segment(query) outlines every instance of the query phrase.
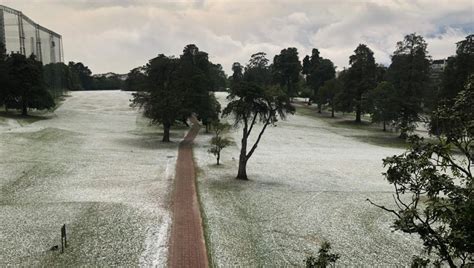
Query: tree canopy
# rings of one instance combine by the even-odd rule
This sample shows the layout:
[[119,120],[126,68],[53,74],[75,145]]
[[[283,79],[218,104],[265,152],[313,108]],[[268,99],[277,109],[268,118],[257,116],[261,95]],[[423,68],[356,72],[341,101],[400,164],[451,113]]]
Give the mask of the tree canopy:
[[[220,111],[220,105],[215,98],[211,91],[214,85],[211,78],[210,69],[211,63],[209,62],[207,53],[199,50],[197,46],[192,44],[186,46],[179,58],[165,56],[164,54],[160,54],[155,58],[150,60],[145,68],[145,82],[140,86],[142,90],[133,94],[132,106],[137,106],[143,108],[145,116],[149,117],[153,123],[162,124],[164,129],[163,138],[164,142],[170,142],[170,128],[177,121],[185,121],[191,114],[196,113],[199,119],[207,126],[214,120],[216,120]],[[131,70],[140,77],[140,70]]]
[[291,97],[297,96],[297,91],[296,86],[300,77],[300,72],[302,67],[298,56],[298,52],[296,48],[292,47],[281,50],[280,54],[274,56],[272,68],[273,76],[275,82],[279,84],[286,89],[286,94]]
[[[262,82],[261,77],[255,76],[253,74],[266,72],[268,60],[267,61],[264,54],[258,53],[253,55],[246,69],[252,74],[242,74],[242,69],[240,63],[234,63],[233,68],[234,72],[233,77],[233,81],[228,98],[229,102],[223,112],[223,116],[231,116],[235,126],[242,125],[242,131],[241,150],[239,160],[239,165],[237,179],[248,180],[246,169],[247,163],[255,151],[268,125],[273,124],[278,121],[279,118],[284,119],[288,113],[294,113],[294,108],[290,103],[289,97],[280,85],[273,85],[267,86]],[[254,143],[249,146],[248,140],[253,130],[257,127],[258,123],[263,124]]]
[[361,122],[361,114],[368,111],[366,100],[366,93],[376,86],[377,72],[377,65],[376,65],[372,50],[364,44],[361,44],[354,50],[354,54],[350,56],[349,63],[350,67],[347,71],[344,88],[347,92],[343,96],[349,99],[346,101],[353,107],[347,107],[351,110],[354,110],[356,114],[355,122]]
[[46,87],[43,75],[43,68],[42,63],[37,61],[33,55],[28,58],[21,54],[17,53],[13,53],[7,57],[5,62],[6,70],[6,74],[8,81],[8,87],[3,90],[4,92],[2,95],[4,104],[6,108],[20,109],[22,111],[22,115],[27,115],[29,107],[41,110],[53,108],[55,105],[54,100]]
[[397,117],[395,121],[401,132],[400,138],[407,138],[407,133],[411,131],[416,127],[416,123],[419,119],[419,114],[422,110],[422,103],[423,89],[428,86],[429,76],[429,68],[430,64],[427,49],[427,45],[422,36],[413,33],[405,36],[404,40],[397,43],[397,48],[392,57],[392,62],[388,70],[388,78],[395,88],[397,94],[398,104]]

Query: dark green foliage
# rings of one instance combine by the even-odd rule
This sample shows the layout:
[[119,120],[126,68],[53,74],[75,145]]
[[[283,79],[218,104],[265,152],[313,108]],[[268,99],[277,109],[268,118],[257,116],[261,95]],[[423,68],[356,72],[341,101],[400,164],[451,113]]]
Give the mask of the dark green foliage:
[[146,66],[141,66],[143,67],[138,67],[133,69],[128,73],[127,78],[125,81],[123,90],[128,91],[142,91],[146,90],[148,84],[147,83]]
[[43,70],[46,86],[53,96],[56,97],[63,95],[64,93],[72,88],[72,80],[71,73],[68,66],[63,63],[51,63],[44,66]]
[[[243,125],[243,131],[239,161],[239,167],[237,179],[247,180],[246,165],[249,159],[256,149],[268,125],[276,123],[279,118],[285,118],[288,113],[294,113],[294,108],[291,104],[288,96],[280,86],[263,86],[261,78],[250,75],[242,74],[242,69],[240,63],[234,63],[233,68],[234,71],[232,84],[228,98],[230,102],[223,112],[223,116],[232,116],[235,125]],[[251,61],[247,66],[246,71],[253,73],[264,73],[268,67],[264,55],[258,55],[259,60],[255,61],[257,53],[252,56]],[[259,122],[263,125],[253,145],[247,150],[248,139],[254,128]]]
[[206,134],[207,132],[208,134],[211,123],[217,120],[219,120],[219,115],[221,111],[221,106],[217,99],[216,98],[213,92],[209,92],[209,96],[205,99],[205,103],[202,104],[203,106],[199,113],[198,117],[206,128]]
[[393,214],[396,218],[394,228],[403,232],[418,234],[422,240],[428,254],[435,253],[438,262],[448,264],[451,268],[460,265],[474,265],[474,184],[471,164],[474,162],[474,89],[473,84],[468,84],[465,90],[460,92],[454,100],[454,105],[442,105],[433,113],[434,121],[438,122],[444,131],[439,135],[437,143],[427,143],[421,138],[413,135],[409,139],[412,147],[406,153],[384,159],[384,166],[389,168],[384,174],[389,183],[395,187],[395,196],[396,208],[392,209],[377,205],[376,206]]
[[340,257],[339,254],[330,253],[331,247],[330,243],[325,241],[321,244],[321,248],[318,252],[318,256],[316,259],[314,256],[310,256],[305,259],[305,267],[308,268],[324,268],[329,266],[334,267],[336,262]]
[[55,105],[54,101],[51,95],[47,90],[43,75],[43,67],[41,62],[37,61],[34,56],[27,58],[23,55],[14,53],[7,57],[5,64],[6,64],[8,81],[8,86],[3,97],[4,104],[6,109],[12,108],[21,110],[23,115],[27,115],[29,108],[39,109],[40,110],[53,108]]
[[281,50],[280,54],[275,55],[273,62],[272,69],[274,81],[279,84],[286,89],[286,94],[291,97],[297,96],[296,86],[298,82],[300,76],[299,75],[302,67],[298,56],[298,52],[296,48],[291,47],[286,49]]
[[230,126],[229,124],[225,123],[221,123],[218,121],[213,121],[212,125],[212,129],[214,133],[214,137],[210,140],[211,148],[207,151],[210,153],[216,156],[217,164],[218,165],[220,165],[220,159],[221,151],[225,148],[229,146],[234,143],[230,140],[231,139],[221,136],[224,134],[229,130]]
[[92,87],[93,90],[112,90],[123,89],[125,83],[120,77],[120,75],[113,73],[106,73],[108,74],[100,75],[95,75],[93,76]]
[[386,131],[386,125],[391,123],[397,118],[398,104],[395,89],[390,82],[383,81],[374,89],[369,91],[367,96],[369,105],[369,111],[371,116],[372,122],[377,123],[383,123],[383,130]]
[[163,142],[168,142],[170,129],[173,124],[177,121],[184,121],[194,113],[207,127],[213,120],[217,120],[220,110],[220,106],[215,97],[210,91],[213,86],[210,76],[210,64],[207,53],[201,51],[194,45],[192,44],[185,47],[182,54],[179,58],[169,57],[162,54],[151,60],[145,69],[146,78],[143,85],[142,90],[133,94],[132,106],[137,106],[143,108],[145,116],[149,117],[153,123],[162,124],[164,128]]
[[318,94],[318,90],[322,87],[325,82],[335,78],[335,67],[333,63],[329,59],[321,58],[318,49],[313,49],[311,57],[307,55],[303,61],[303,65],[302,72],[306,77],[306,83],[309,88],[312,89],[312,97],[316,100],[318,104],[319,112],[321,112],[321,106],[326,103],[324,98],[320,98],[325,94]]
[[404,40],[397,43],[397,49],[392,57],[392,63],[389,68],[388,73],[388,78],[395,88],[397,93],[398,105],[398,118],[394,121],[401,131],[400,138],[406,138],[408,132],[413,131],[419,118],[419,114],[422,110],[422,103],[423,89],[428,86],[429,78],[429,68],[430,64],[427,51],[427,45],[423,37],[415,34],[410,34],[405,36]]
[[151,119],[152,123],[159,124],[163,124],[164,130],[162,142],[170,142],[170,129],[177,119],[181,119],[187,115],[183,107],[184,91],[178,87],[179,75],[178,77],[179,60],[161,54],[151,60],[147,66],[147,74],[148,86],[145,91],[139,91],[133,94],[133,99],[132,106],[136,106],[143,108],[145,116]]
[[448,101],[452,100],[456,96],[458,92],[462,90],[470,74],[474,73],[474,35],[469,35],[463,40],[457,43],[458,47],[456,51],[456,55],[452,57],[448,58],[448,62],[443,75],[443,80],[440,93],[439,91],[438,100],[440,101],[444,99]]
[[323,86],[319,88],[317,97],[319,101],[319,103],[323,104],[328,103],[331,108],[331,117],[334,117],[335,107],[336,109],[336,103],[338,99],[339,98],[343,88],[343,86],[340,80],[336,79],[332,79],[327,81],[326,81]]
[[251,55],[249,62],[245,68],[245,72],[243,76],[244,81],[246,81],[250,83],[254,83],[260,86],[264,87],[270,85],[272,81],[272,75],[270,67],[268,65],[269,61],[266,57],[266,53],[261,52]]
[[90,69],[82,63],[80,62],[77,63],[73,62],[69,62],[68,66],[70,70],[71,74],[71,90],[92,90],[93,88],[93,82],[92,73]]
[[209,69],[209,73],[211,81],[211,91],[225,91],[228,85],[227,84],[227,77],[221,65],[220,64],[216,64],[210,63]]
[[342,101],[348,105],[345,110],[350,111],[355,111],[356,115],[355,122],[361,122],[361,117],[362,113],[367,112],[368,108],[366,97],[366,93],[376,86],[377,78],[377,64],[376,66],[372,50],[362,43],[354,50],[355,54],[350,56],[349,64],[351,65],[344,77],[344,93],[340,96],[346,100]]

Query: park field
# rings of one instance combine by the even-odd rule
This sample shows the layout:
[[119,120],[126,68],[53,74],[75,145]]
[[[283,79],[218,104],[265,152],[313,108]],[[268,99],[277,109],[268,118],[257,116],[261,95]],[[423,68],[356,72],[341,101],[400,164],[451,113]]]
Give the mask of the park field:
[[[204,214],[207,240],[213,264],[219,267],[230,265],[245,266],[302,266],[306,255],[316,254],[322,241],[330,241],[335,252],[341,255],[338,265],[369,266],[385,267],[399,265],[409,265],[412,255],[421,252],[421,244],[417,237],[390,230],[392,216],[369,204],[366,199],[393,207],[392,188],[381,174],[384,170],[382,164],[382,158],[403,152],[396,143],[392,148],[389,143],[378,144],[369,140],[365,141],[360,137],[373,135],[373,131],[344,125],[333,125],[308,113],[297,113],[267,129],[255,153],[249,161],[247,168],[250,181],[238,181],[234,179],[237,173],[241,128],[233,129],[229,134],[236,144],[223,150],[222,166],[216,166],[214,157],[207,153],[211,136],[201,132],[195,143],[195,158],[198,165],[198,187]],[[218,99],[224,107],[226,94],[218,93]]]
[[[1,245],[0,256],[0,266],[112,266],[145,266],[164,265],[167,260],[167,248],[171,217],[169,209],[169,201],[177,152],[177,143],[163,144],[157,134],[161,129],[149,126],[147,120],[129,106],[130,93],[118,91],[97,91],[93,92],[72,92],[54,113],[38,116],[28,122],[16,117],[3,117],[0,121],[0,236]],[[67,226],[68,246],[64,255],[49,249],[60,244],[60,229],[63,224]],[[173,139],[180,140],[185,130],[172,132]]]
[[[168,258],[168,243],[172,221],[170,207],[178,145],[186,130],[182,128],[173,128],[171,143],[161,143],[162,128],[149,125],[139,112],[129,107],[130,93],[118,91],[96,91],[92,92],[72,92],[54,112],[34,115],[28,119],[4,114],[0,117],[0,218],[2,249],[0,253],[0,266],[166,266]],[[211,265],[218,267],[302,266],[304,258],[317,252],[322,241],[329,241],[340,256],[339,265],[372,266],[409,265],[412,256],[422,251],[417,237],[390,230],[392,217],[368,203],[367,198],[387,206],[393,206],[392,188],[383,178],[382,158],[403,152],[401,145],[360,138],[377,135],[375,131],[344,124],[333,124],[326,119],[314,116],[311,111],[299,108],[297,113],[268,128],[248,166],[249,181],[235,181],[241,129],[235,128],[228,134],[236,143],[223,151],[222,165],[216,166],[214,157],[207,152],[211,136],[202,129],[194,144],[198,191]],[[67,226],[69,246],[63,254],[49,249],[60,244],[60,229],[63,224]],[[216,93],[222,107],[226,104],[226,93]]]

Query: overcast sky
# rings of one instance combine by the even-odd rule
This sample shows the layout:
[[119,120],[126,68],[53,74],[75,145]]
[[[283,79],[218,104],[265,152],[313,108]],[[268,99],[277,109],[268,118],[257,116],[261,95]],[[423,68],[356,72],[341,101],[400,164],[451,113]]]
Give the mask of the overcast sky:
[[360,1],[338,0],[288,0],[284,1],[270,0],[221,0],[134,0],[0,0],[2,4],[20,10],[38,23],[63,35],[65,61],[80,61],[89,66],[93,73],[115,72],[126,73],[132,68],[142,65],[158,54],[179,55],[186,44],[194,43],[201,49],[209,53],[211,61],[222,64],[228,75],[233,62],[238,61],[245,64],[253,53],[265,51],[270,59],[284,47],[297,47],[301,59],[315,47],[319,49],[322,56],[331,59],[339,69],[348,65],[348,58],[359,43],[365,43],[374,51],[377,62],[388,65],[396,43],[409,33],[415,32],[424,36],[428,44],[428,51],[434,59],[446,57],[455,53],[455,43],[474,31],[474,0],[450,0],[446,1],[426,0]]

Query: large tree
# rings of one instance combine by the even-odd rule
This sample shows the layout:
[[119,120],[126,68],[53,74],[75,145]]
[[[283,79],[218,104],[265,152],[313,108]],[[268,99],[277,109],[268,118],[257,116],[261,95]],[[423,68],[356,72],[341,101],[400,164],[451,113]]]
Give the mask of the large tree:
[[227,86],[227,76],[224,71],[221,64],[215,64],[211,62],[210,61],[209,73],[211,81],[211,86],[210,90],[215,91],[224,91]]
[[383,131],[386,131],[387,124],[391,124],[397,117],[398,106],[395,89],[391,83],[386,81],[384,81],[376,85],[378,86],[368,92],[369,114],[370,112],[372,122],[377,123],[383,123]]
[[319,97],[323,96],[318,93],[319,89],[323,86],[326,81],[330,80],[335,78],[335,67],[333,63],[328,59],[322,58],[320,55],[319,50],[314,48],[311,56],[306,55],[303,61],[302,73],[306,76],[306,83],[308,87],[312,89],[312,95],[318,103],[318,112],[321,113],[321,108],[325,100]]
[[124,90],[127,91],[145,91],[148,85],[147,83],[146,66],[141,66],[131,70],[128,74],[124,84]]
[[401,132],[400,138],[406,138],[409,132],[415,129],[416,123],[419,119],[419,114],[422,110],[422,103],[423,89],[428,86],[429,78],[429,68],[430,64],[427,49],[427,44],[422,36],[413,33],[405,36],[404,40],[397,43],[397,48],[392,57],[392,62],[388,71],[388,80],[392,83],[396,90],[399,104],[398,117],[395,121]]
[[474,73],[474,35],[469,35],[463,40],[457,43],[456,55],[448,58],[447,65],[444,72],[442,84],[441,89],[438,95],[438,100],[445,99],[449,101],[455,97],[459,91],[463,90],[463,87],[467,80],[470,74]]
[[317,97],[320,101],[318,102],[321,104],[328,103],[331,108],[331,117],[334,117],[334,113],[336,108],[336,103],[340,96],[343,87],[341,81],[337,79],[333,79],[326,81],[322,87],[318,90],[318,94]]
[[355,50],[353,55],[350,56],[350,67],[347,71],[345,79],[345,90],[348,90],[344,96],[351,99],[346,102],[352,103],[352,110],[354,110],[356,114],[355,122],[360,123],[362,113],[368,111],[365,99],[366,93],[376,86],[377,74],[377,65],[376,65],[372,50],[364,44],[360,44]]
[[183,104],[184,92],[177,84],[179,78],[178,73],[179,63],[179,59],[173,58],[161,54],[148,62],[147,69],[147,81],[148,85],[144,91],[139,91],[133,94],[132,106],[138,106],[144,110],[144,115],[151,119],[152,123],[163,124],[163,135],[162,142],[170,142],[170,130],[172,125],[178,120],[183,118],[186,114]]
[[69,68],[71,73],[72,84],[73,90],[92,90],[93,88],[93,84],[92,71],[86,66],[83,63],[79,62],[77,63],[73,62],[69,62],[68,65]]
[[298,52],[296,48],[292,47],[281,50],[280,54],[275,55],[273,62],[272,69],[274,78],[276,83],[279,83],[282,87],[286,88],[286,94],[291,97],[297,96],[296,87],[300,76],[301,68],[301,63],[298,56]]
[[9,91],[9,95],[5,104],[7,108],[11,108],[20,109],[24,116],[28,115],[28,109],[33,108],[41,110],[53,108],[55,105],[54,100],[48,91],[45,84],[43,74],[43,67],[41,62],[37,61],[33,55],[28,58],[18,53],[14,53],[9,56],[6,61]]
[[146,84],[143,91],[135,92],[132,106],[138,106],[144,109],[144,114],[151,119],[153,123],[162,124],[164,128],[163,142],[169,142],[170,127],[178,120],[185,122],[188,117],[195,113],[202,122],[207,125],[214,120],[216,120],[220,111],[220,106],[211,91],[213,86],[211,79],[209,70],[211,65],[208,59],[208,54],[199,50],[197,46],[190,44],[185,47],[182,54],[179,58],[169,57],[162,54],[150,61],[146,68]]
[[[242,134],[238,173],[236,178],[242,180],[248,180],[247,171],[246,172],[247,163],[255,151],[264,133],[268,126],[275,123],[280,118],[284,119],[288,113],[294,113],[294,108],[290,103],[288,95],[278,86],[266,85],[259,76],[254,76],[255,73],[265,73],[268,61],[263,54],[258,53],[253,55],[246,69],[246,72],[242,74],[242,68],[240,64],[234,63],[233,67],[234,73],[230,93],[228,97],[229,103],[223,112],[223,116],[233,116],[234,125],[242,125]],[[251,133],[261,124],[260,130],[253,144],[248,144]],[[249,71],[249,75],[245,74]]]
[[[474,158],[474,80],[471,80],[464,91],[460,92],[454,100],[452,105],[441,105],[432,115],[444,131],[438,136],[437,142],[424,142],[423,138],[415,136],[409,137],[412,147],[404,154],[384,159],[384,166],[389,167],[384,177],[394,186],[395,192],[394,198],[396,205],[392,208],[375,204],[379,208],[391,213],[395,216],[394,228],[407,233],[413,233],[419,235],[427,252],[436,254],[435,267],[439,264],[447,264],[451,267],[474,265],[474,194],[473,187],[474,183],[472,165]],[[417,256],[413,262],[425,265],[431,261]]]

